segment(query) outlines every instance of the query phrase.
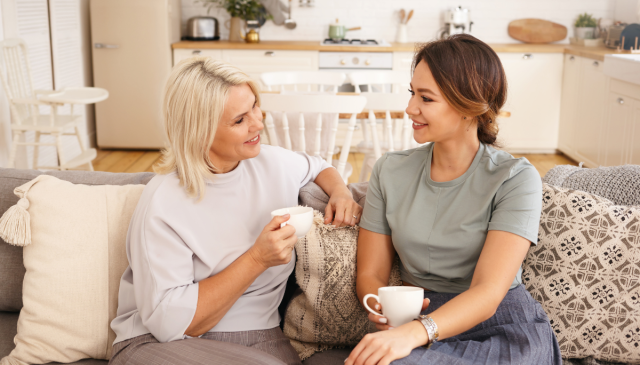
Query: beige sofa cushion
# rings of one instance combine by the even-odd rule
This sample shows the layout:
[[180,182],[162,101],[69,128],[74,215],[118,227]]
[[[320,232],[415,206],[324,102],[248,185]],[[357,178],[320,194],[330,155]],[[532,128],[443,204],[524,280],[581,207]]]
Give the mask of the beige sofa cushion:
[[[362,308],[356,295],[356,258],[358,227],[334,228],[323,223],[324,218],[322,214],[315,210],[314,224],[307,236],[296,243],[297,262],[295,272],[296,280],[302,291],[295,295],[287,308],[283,333],[288,337],[303,361],[316,352],[336,347],[356,345],[364,335],[375,330],[375,326],[369,322],[367,312]],[[397,258],[391,273],[389,285],[402,285]]]
[[544,184],[538,245],[531,248],[524,263],[523,281],[530,294],[542,304],[549,317],[559,343],[563,358],[582,358],[591,356],[599,360],[629,363],[640,363],[640,208],[614,205],[611,201],[585,192],[560,188]]
[[110,330],[110,322],[116,315],[119,283],[122,274],[128,265],[125,247],[128,224],[145,185],[105,186],[76,185],[50,176],[40,175],[29,189],[31,182],[16,188],[17,193],[26,191],[31,228],[31,244],[24,247],[24,263],[26,270],[23,287],[23,305],[18,322],[18,333],[15,339],[16,347],[0,364],[19,364],[26,363],[41,364],[55,361],[66,363],[85,358],[110,359],[115,334]]

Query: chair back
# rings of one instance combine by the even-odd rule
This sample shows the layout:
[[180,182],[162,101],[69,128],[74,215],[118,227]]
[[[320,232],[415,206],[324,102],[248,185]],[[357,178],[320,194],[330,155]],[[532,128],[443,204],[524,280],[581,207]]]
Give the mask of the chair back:
[[[312,155],[320,155],[321,151],[326,151],[324,158],[331,164],[335,146],[340,114],[350,114],[346,135],[343,143],[337,168],[340,175],[344,177],[345,168],[356,123],[356,115],[363,110],[367,101],[365,97],[353,95],[303,94],[271,94],[267,93],[261,95],[261,108],[265,113],[265,122],[270,145],[282,146],[292,151],[292,133],[296,133],[297,145],[295,150],[307,152],[307,143],[305,130],[306,126],[305,113],[317,114],[315,121],[311,121],[309,127],[313,129],[312,139],[313,147],[310,151]],[[325,123],[329,128],[328,146],[322,146],[323,114],[332,113],[332,120]],[[298,113],[297,130],[292,132],[288,122],[287,113]],[[275,125],[272,113],[282,111],[282,121],[278,127]],[[284,140],[279,141],[277,128],[281,129]]]
[[[405,150],[412,147],[412,122],[405,111],[411,94],[405,93],[390,94],[386,93],[361,93],[367,100],[365,108],[368,112],[369,127],[372,137],[371,141],[375,158],[377,159],[381,157],[381,144],[376,125],[376,113],[384,112],[383,131],[383,143],[385,151]],[[391,112],[398,112],[403,111],[403,119],[394,121],[391,117]]]
[[409,86],[410,82],[410,74],[406,71],[388,71],[379,70],[375,71],[362,71],[352,72],[347,75],[349,81],[355,88],[355,92],[360,93],[362,84],[367,86],[367,92],[383,92],[402,93],[404,88]]
[[323,71],[294,71],[290,72],[269,72],[261,74],[261,80],[266,87],[268,91],[279,90],[285,90],[285,86],[292,86],[287,89],[295,91],[328,91],[337,92],[339,87],[345,83],[346,78],[346,74],[337,72]]
[[32,119],[35,125],[39,113],[38,106],[34,103],[16,102],[21,100],[26,101],[30,100],[35,101],[33,82],[31,71],[28,59],[28,54],[25,42],[22,39],[14,38],[0,42],[0,50],[3,55],[0,64],[0,78],[8,98],[11,112],[13,116],[12,121],[17,124],[21,124],[23,120]]

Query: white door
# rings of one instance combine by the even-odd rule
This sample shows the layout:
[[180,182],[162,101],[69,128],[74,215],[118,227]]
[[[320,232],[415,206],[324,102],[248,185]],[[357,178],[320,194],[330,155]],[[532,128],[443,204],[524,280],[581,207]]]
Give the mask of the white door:
[[560,151],[569,155],[573,155],[575,150],[574,139],[577,121],[578,121],[580,78],[580,61],[578,56],[570,55],[566,54],[564,58],[562,89],[561,109],[559,125],[559,138],[558,147]]
[[581,71],[580,73],[581,81],[579,93],[579,107],[577,123],[576,123],[574,144],[577,157],[591,167],[596,167],[603,163],[603,157],[600,153],[601,137],[605,130],[605,101],[607,97],[607,86],[606,77],[603,72],[603,63],[599,61],[586,58],[581,58]]
[[508,95],[506,104],[502,109],[511,113],[511,118],[500,118],[498,122],[500,130],[498,137],[505,149],[511,152],[526,152],[551,153],[557,149],[562,81],[563,55],[536,53],[532,54],[500,53],[499,55],[506,73],[508,85]]

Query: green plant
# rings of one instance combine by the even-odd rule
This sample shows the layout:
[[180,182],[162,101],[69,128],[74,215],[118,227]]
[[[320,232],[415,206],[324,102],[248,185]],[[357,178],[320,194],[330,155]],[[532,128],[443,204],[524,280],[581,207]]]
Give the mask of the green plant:
[[576,20],[575,24],[575,27],[596,27],[597,25],[595,18],[590,14],[586,13],[582,14],[580,14]]
[[233,17],[238,17],[244,20],[256,20],[261,14],[263,7],[257,0],[199,0],[204,6],[208,8],[208,13],[212,7],[219,7],[223,8]]

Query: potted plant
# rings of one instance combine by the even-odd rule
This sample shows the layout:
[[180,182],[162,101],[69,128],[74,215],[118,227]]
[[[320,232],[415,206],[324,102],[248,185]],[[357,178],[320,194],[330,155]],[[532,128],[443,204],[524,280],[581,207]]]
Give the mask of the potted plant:
[[579,15],[574,25],[575,27],[575,37],[579,39],[595,39],[595,29],[597,25],[595,18],[591,15],[587,13]]
[[225,9],[231,16],[230,23],[228,27],[230,31],[229,37],[229,41],[236,42],[243,42],[241,35],[241,31],[244,21],[249,20],[258,20],[265,12],[264,7],[256,0],[200,0],[208,9],[208,13],[212,7],[220,7]]

